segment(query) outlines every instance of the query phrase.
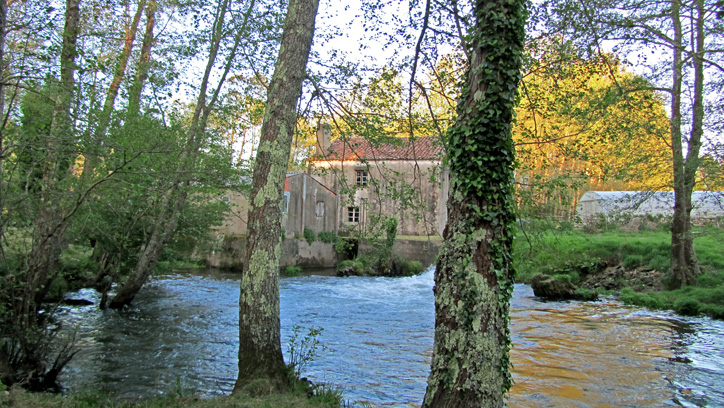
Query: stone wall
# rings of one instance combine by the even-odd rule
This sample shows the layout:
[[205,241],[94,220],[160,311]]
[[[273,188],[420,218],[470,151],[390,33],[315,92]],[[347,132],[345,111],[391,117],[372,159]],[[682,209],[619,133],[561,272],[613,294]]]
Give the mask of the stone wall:
[[333,244],[316,241],[310,244],[304,240],[287,238],[282,244],[282,253],[280,261],[280,267],[293,266],[298,266],[304,268],[335,268],[339,260]]
[[[334,268],[342,259],[336,252],[333,244],[316,241],[311,244],[302,239],[287,238],[282,243],[282,250],[280,262],[280,267],[297,266],[304,268]],[[225,269],[237,271],[241,271],[243,267],[243,261],[246,248],[246,236],[227,236],[219,239],[213,249],[206,254],[206,262],[208,267]],[[413,261],[418,261],[425,267],[433,265],[442,244],[442,240],[397,239],[393,248],[393,253]],[[368,242],[364,241],[359,244],[359,253],[362,254],[374,251],[372,247]]]
[[[418,261],[426,268],[435,263],[438,254],[442,244],[441,239],[431,240],[405,239],[397,239],[393,247],[393,253],[412,261]],[[364,241],[360,243],[359,252],[361,254],[374,251],[372,247],[368,242]]]
[[[286,238],[282,243],[282,250],[280,262],[280,267],[296,265],[305,268],[334,268],[339,261],[333,245],[317,241],[310,245],[303,239]],[[206,255],[206,263],[208,267],[239,271],[243,270],[243,261],[246,250],[246,236],[228,236],[219,238],[214,246]]]

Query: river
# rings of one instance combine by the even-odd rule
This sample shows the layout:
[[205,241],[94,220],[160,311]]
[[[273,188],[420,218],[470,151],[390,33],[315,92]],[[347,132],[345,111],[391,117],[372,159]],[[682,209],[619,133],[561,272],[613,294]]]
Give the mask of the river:
[[[724,406],[724,336],[724,322],[703,318],[685,318],[669,313],[625,306],[611,298],[595,302],[544,302],[534,297],[530,286],[518,284],[511,303],[512,360],[515,384],[507,401],[510,407],[597,407]],[[93,306],[62,307],[58,315],[67,327],[77,327],[79,352],[59,380],[69,391],[87,389],[104,390],[131,401],[173,391],[177,386],[206,395],[227,394],[234,385],[237,360],[239,276],[207,270],[185,272],[156,277],[137,295],[132,307],[121,311],[101,311]],[[281,279],[282,342],[288,341],[293,326],[323,328],[319,339],[326,347],[303,371],[312,381],[339,385],[349,401],[365,401],[374,406],[419,406],[424,395],[433,341],[434,314],[432,270],[419,276],[406,278],[339,277],[314,275]],[[73,296],[98,301],[97,292],[84,290]]]

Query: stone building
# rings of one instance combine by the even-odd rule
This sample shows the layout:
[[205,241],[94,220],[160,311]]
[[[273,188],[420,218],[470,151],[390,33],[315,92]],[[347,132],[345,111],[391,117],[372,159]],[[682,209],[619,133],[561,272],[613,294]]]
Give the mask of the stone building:
[[447,172],[442,168],[443,147],[438,138],[432,137],[406,138],[391,138],[379,143],[360,138],[341,139],[331,143],[329,129],[322,125],[317,134],[317,150],[315,155],[308,160],[310,174],[338,195],[338,219],[336,224],[338,233],[343,234],[356,231],[369,232],[381,218],[395,216],[398,220],[398,235],[421,236],[441,235],[447,220],[446,202],[449,188]]
[[[282,207],[283,214],[282,225],[288,238],[303,234],[305,228],[311,229],[316,233],[324,231],[336,231],[337,213],[337,195],[314,178],[303,172],[293,172],[286,175]],[[221,199],[231,204],[231,210],[228,214],[223,224],[215,229],[217,235],[232,236],[246,236],[249,206],[247,194],[229,190]]]
[[304,229],[311,229],[317,234],[324,231],[336,232],[338,213],[337,195],[318,180],[303,172],[288,173],[285,182],[284,198],[282,206],[284,215],[282,222],[287,237],[294,237],[304,233]]

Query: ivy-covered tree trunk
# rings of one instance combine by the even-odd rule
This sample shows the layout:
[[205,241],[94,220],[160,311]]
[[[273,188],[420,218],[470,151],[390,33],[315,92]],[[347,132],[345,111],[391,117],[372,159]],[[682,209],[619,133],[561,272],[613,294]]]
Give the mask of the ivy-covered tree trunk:
[[261,138],[255,162],[249,212],[247,252],[242,276],[240,299],[239,372],[234,391],[241,391],[252,381],[268,381],[274,388],[281,389],[286,386],[286,374],[281,347],[280,333],[279,280],[278,270],[281,247],[281,228],[283,188],[297,115],[296,106],[300,96],[313,37],[319,0],[290,0],[287,11],[281,45],[272,80],[268,89],[267,104],[262,126]]
[[431,371],[423,407],[504,407],[504,395],[512,384],[509,369],[509,301],[513,291],[512,248],[514,215],[513,182],[514,147],[510,133],[520,74],[526,12],[523,0],[482,0],[475,3],[475,23],[468,45],[469,64],[455,124],[447,133],[450,174],[450,193],[448,203],[448,224],[444,232],[444,243],[439,255],[435,277],[435,336]]

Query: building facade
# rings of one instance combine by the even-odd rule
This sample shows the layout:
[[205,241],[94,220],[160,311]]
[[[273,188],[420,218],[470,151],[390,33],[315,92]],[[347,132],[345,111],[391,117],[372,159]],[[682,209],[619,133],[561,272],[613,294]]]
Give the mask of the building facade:
[[396,217],[398,221],[398,235],[419,236],[430,236],[441,235],[447,220],[446,202],[449,189],[448,176],[442,165],[444,150],[438,138],[432,137],[408,138],[392,138],[382,142],[374,142],[361,138],[341,139],[331,143],[328,130],[323,125],[317,135],[317,152],[309,161],[309,174],[337,194],[338,204],[337,208],[338,218],[336,226],[339,234],[352,233],[356,231],[368,232],[377,227],[381,221],[389,217]]

